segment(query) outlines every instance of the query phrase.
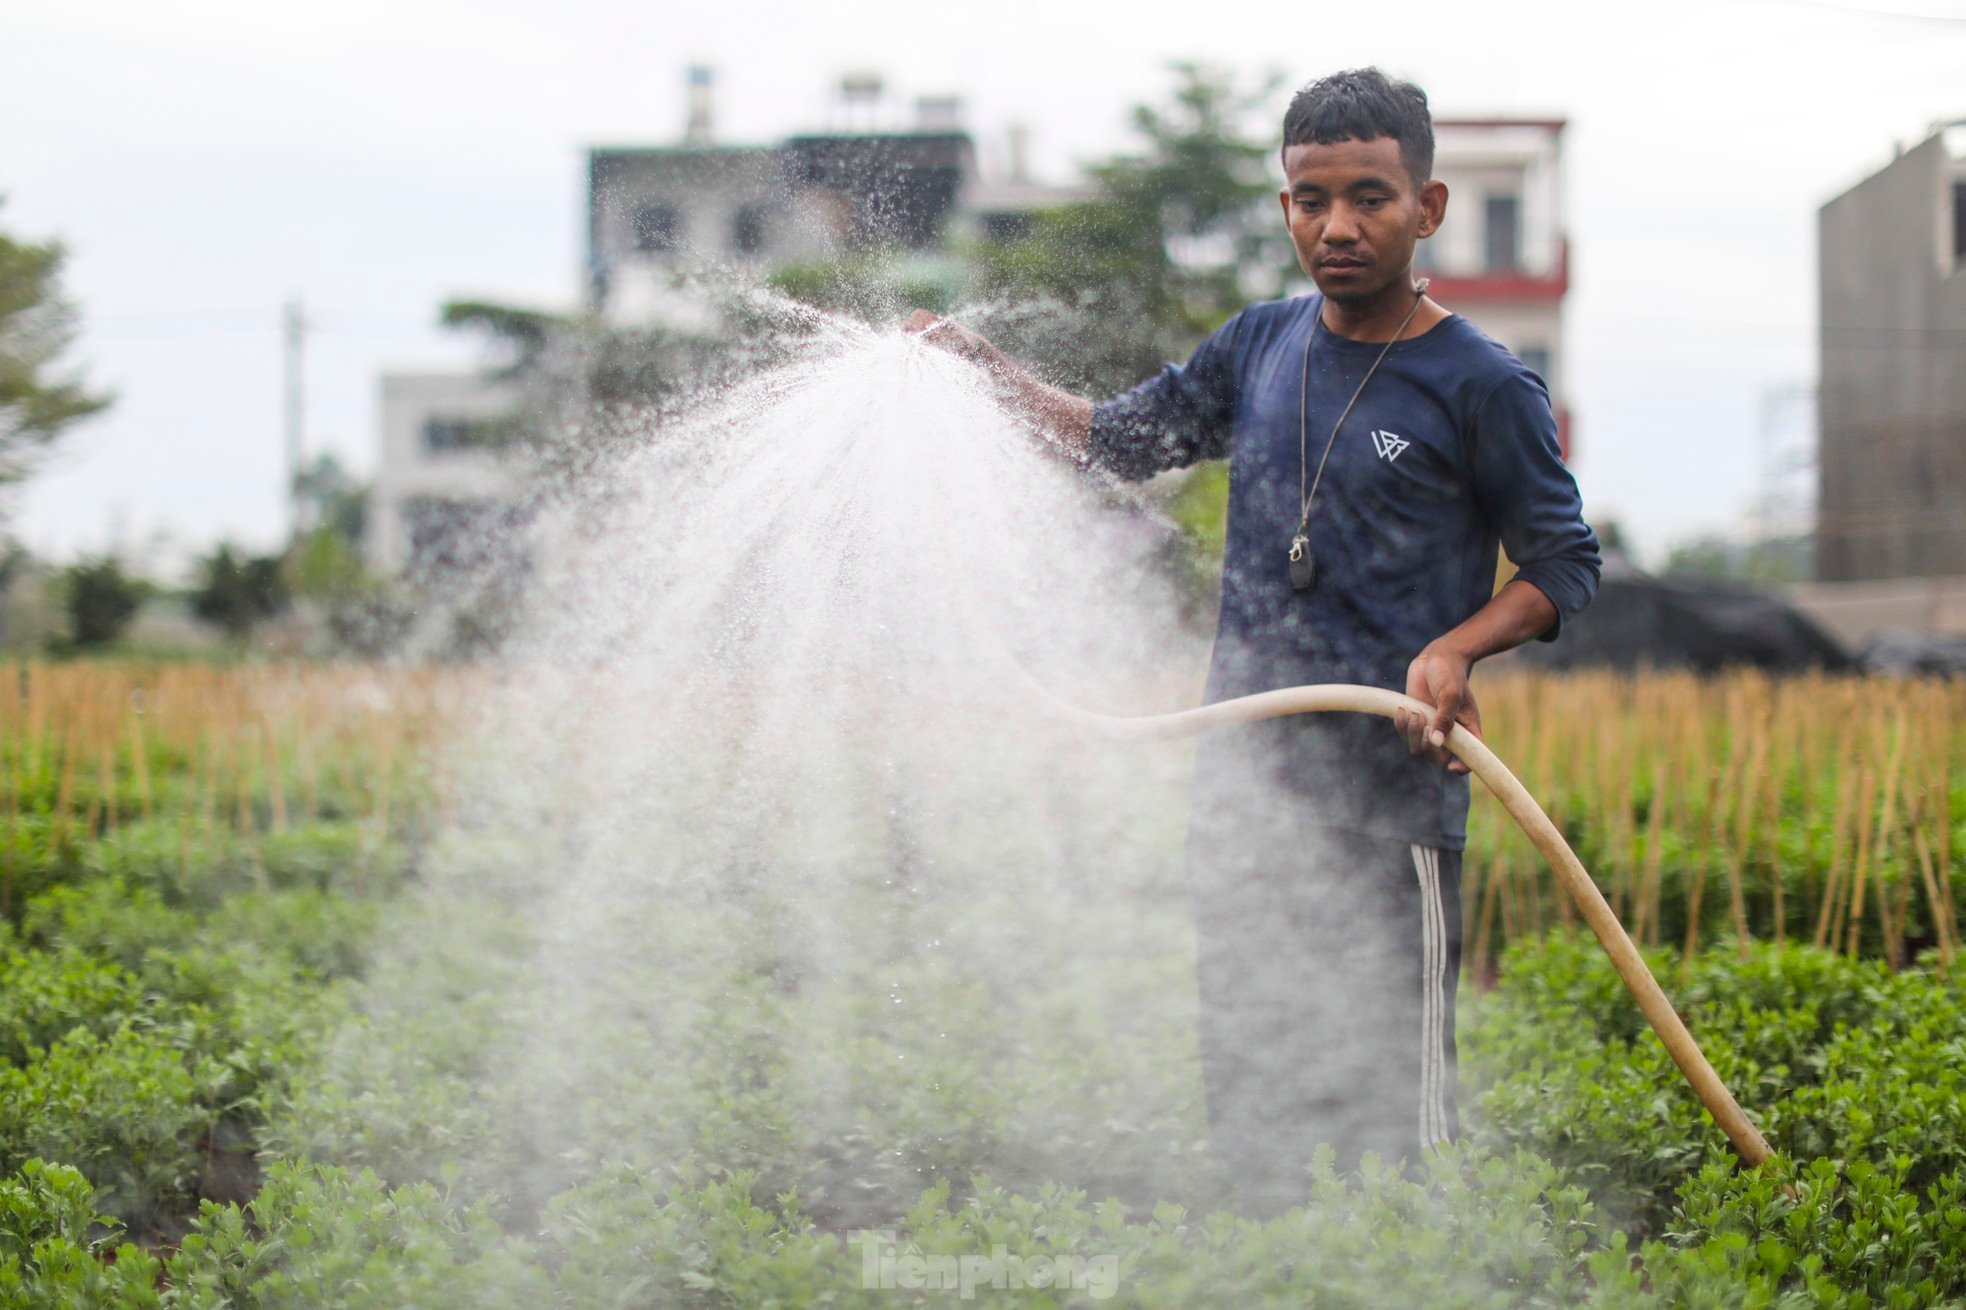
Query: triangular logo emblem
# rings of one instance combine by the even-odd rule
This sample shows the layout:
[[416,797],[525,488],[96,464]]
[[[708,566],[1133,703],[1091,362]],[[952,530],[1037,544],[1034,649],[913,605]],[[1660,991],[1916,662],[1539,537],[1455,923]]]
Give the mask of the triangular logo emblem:
[[1390,432],[1375,430],[1371,435],[1376,450],[1379,456],[1389,461],[1394,461],[1411,443],[1407,440]]

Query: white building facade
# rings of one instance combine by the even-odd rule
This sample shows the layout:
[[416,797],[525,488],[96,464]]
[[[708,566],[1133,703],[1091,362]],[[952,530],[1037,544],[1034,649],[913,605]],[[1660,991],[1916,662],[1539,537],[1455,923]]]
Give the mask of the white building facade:
[[1561,145],[1565,122],[1559,119],[1438,119],[1434,176],[1450,190],[1447,217],[1439,233],[1419,246],[1417,271],[1431,280],[1430,294],[1450,310],[1463,315],[1511,350],[1549,384],[1565,458],[1572,454],[1573,420],[1567,403],[1563,332],[1563,303],[1569,287],[1569,249],[1564,218]]
[[365,552],[370,568],[393,574],[419,574],[462,562],[517,502],[521,488],[518,477],[502,453],[518,398],[512,386],[472,373],[401,372],[382,376],[380,403],[381,456],[367,516]]

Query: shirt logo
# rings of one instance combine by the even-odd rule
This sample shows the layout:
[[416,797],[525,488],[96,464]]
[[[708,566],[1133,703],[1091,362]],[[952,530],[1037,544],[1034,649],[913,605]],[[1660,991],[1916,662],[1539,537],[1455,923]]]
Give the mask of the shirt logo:
[[1390,462],[1395,461],[1398,457],[1410,444],[1408,440],[1390,432],[1375,430],[1371,435],[1375,449],[1380,457]]

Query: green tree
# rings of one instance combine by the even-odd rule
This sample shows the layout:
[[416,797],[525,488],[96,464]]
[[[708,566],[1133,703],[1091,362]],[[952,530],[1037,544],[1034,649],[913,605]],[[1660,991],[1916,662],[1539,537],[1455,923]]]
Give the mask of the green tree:
[[1274,75],[1244,86],[1226,71],[1190,63],[1172,66],[1178,82],[1167,106],[1139,105],[1132,112],[1132,129],[1146,142],[1144,151],[1117,157],[1090,169],[1107,196],[1157,233],[1158,241],[1144,251],[1158,295],[1157,318],[1183,344],[1206,334],[1255,295],[1277,295],[1294,261],[1277,212],[1269,163],[1275,147],[1273,125],[1257,136],[1247,130],[1253,115],[1270,102],[1279,82]]
[[110,396],[89,390],[76,370],[63,371],[60,362],[79,329],[78,311],[62,292],[60,276],[65,252],[59,241],[27,242],[0,233],[0,482],[17,481],[31,469],[33,457],[71,424],[107,407]]
[[1781,587],[1801,581],[1809,575],[1811,540],[1806,537],[1779,537],[1748,543],[1712,534],[1684,541],[1671,548],[1660,575],[1674,581],[1698,583],[1702,582],[1755,587]]
[[868,320],[894,319],[917,307],[945,313],[959,300],[966,274],[962,264],[944,257],[897,256],[878,251],[857,253],[845,259],[783,265],[766,278],[769,288],[794,299],[831,312],[851,314]]
[[556,339],[579,324],[574,318],[536,309],[512,306],[486,301],[462,299],[445,302],[440,311],[440,324],[447,328],[478,331],[501,357],[491,362],[487,370],[494,377],[517,378],[536,365]]
[[1184,62],[1173,66],[1175,85],[1167,104],[1136,106],[1130,120],[1141,147],[1088,167],[1096,189],[1091,198],[1037,212],[1021,235],[985,243],[972,253],[977,297],[985,306],[983,325],[1002,346],[1028,359],[1066,387],[1105,394],[1132,385],[1170,358],[1185,355],[1199,339],[1255,296],[1279,294],[1294,263],[1275,213],[1275,182],[1269,172],[1270,136],[1250,133],[1244,125],[1273,95],[1274,77],[1246,85],[1222,70]]
[[142,581],[125,574],[114,555],[79,562],[64,571],[65,605],[69,617],[71,639],[76,649],[97,649],[113,643],[126,629],[139,610],[147,589]]
[[244,641],[258,623],[282,613],[289,604],[289,592],[283,575],[282,562],[279,556],[252,557],[236,552],[229,543],[221,543],[213,554],[200,562],[201,582],[192,595],[193,612],[201,619],[218,627],[236,641]]
[[309,519],[313,524],[334,534],[359,558],[367,522],[368,488],[353,479],[333,453],[323,453],[295,479],[297,491],[310,510]]
[[695,334],[657,325],[620,326],[591,315],[563,315],[487,302],[459,300],[443,305],[440,322],[446,327],[476,333],[486,345],[485,376],[512,383],[519,394],[513,410],[489,426],[498,440],[545,472],[577,463],[594,443],[613,430],[614,419],[642,422],[650,410],[668,406],[695,388],[714,388],[779,355],[782,333],[765,315],[734,300],[725,305],[726,331],[721,335]]

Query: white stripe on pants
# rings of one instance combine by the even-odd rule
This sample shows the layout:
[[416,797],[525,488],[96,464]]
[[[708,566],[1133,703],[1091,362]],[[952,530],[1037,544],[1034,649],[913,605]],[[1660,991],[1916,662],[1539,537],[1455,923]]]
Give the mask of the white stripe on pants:
[[1440,892],[1438,851],[1416,844],[1410,847],[1420,885],[1423,931],[1421,1057],[1422,1080],[1419,1113],[1419,1138],[1422,1149],[1435,1146],[1449,1138],[1445,1100],[1448,1074],[1445,1041],[1448,945],[1445,939],[1445,915]]

